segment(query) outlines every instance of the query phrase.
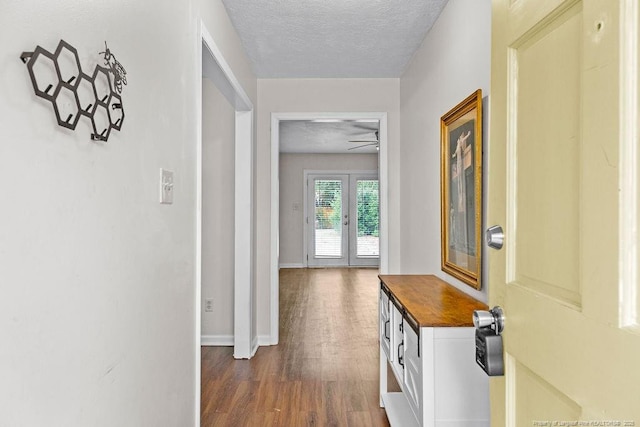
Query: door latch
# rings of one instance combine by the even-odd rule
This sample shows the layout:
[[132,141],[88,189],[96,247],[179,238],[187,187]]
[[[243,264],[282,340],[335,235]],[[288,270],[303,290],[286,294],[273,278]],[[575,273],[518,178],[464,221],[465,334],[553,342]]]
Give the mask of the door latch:
[[480,310],[473,311],[473,322],[476,329],[475,333],[476,355],[476,363],[490,376],[504,376],[503,343],[501,334],[504,329],[504,314],[502,308],[497,306],[488,311]]

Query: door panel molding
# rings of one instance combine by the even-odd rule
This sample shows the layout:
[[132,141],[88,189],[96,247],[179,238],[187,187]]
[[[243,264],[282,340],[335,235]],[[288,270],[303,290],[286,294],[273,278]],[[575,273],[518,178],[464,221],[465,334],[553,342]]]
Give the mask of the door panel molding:
[[[511,55],[509,80],[512,90],[509,94],[509,122],[512,127],[509,142],[509,172],[511,189],[507,203],[508,215],[512,220],[509,228],[512,244],[510,248],[512,272],[511,280],[549,296],[572,304],[579,308],[581,304],[578,274],[579,268],[579,223],[576,219],[580,208],[581,116],[580,79],[575,78],[582,68],[581,51],[582,10],[580,2],[571,6],[535,25],[510,50]],[[554,171],[554,180],[546,178],[550,169]],[[533,257],[535,253],[551,254],[547,257]],[[517,159],[528,159],[524,163]]]
[[639,170],[640,158],[639,120],[640,122],[639,106],[640,96],[638,80],[638,61],[640,45],[639,29],[640,9],[636,0],[621,0],[621,51],[621,59],[620,144],[620,257],[620,326],[626,329],[640,334],[640,279],[637,268],[640,264],[640,175]]
[[514,427],[530,425],[530,420],[549,421],[579,420],[583,412],[581,406],[526,366],[511,357],[511,371],[513,375],[513,394],[519,397],[516,402],[516,406],[512,410],[511,420],[515,420]]
[[508,10],[509,17],[507,24],[508,28],[506,37],[518,44],[527,39],[531,32],[538,32],[540,28],[545,26],[552,22],[557,20],[558,16],[562,15],[569,9],[582,2],[582,0],[540,0],[536,1],[526,0],[518,0],[512,2]]

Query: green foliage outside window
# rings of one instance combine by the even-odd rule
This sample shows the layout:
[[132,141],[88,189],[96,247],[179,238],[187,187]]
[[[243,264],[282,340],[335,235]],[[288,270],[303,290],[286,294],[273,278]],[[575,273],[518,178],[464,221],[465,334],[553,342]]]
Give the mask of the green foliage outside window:
[[[340,181],[328,180],[317,180],[315,190],[315,212],[316,228],[321,229],[331,229],[340,230],[342,217],[341,205],[341,201],[342,190]],[[377,180],[359,180],[357,183],[357,192],[358,238],[365,235],[379,237],[379,185]]]
[[379,189],[378,180],[361,180],[357,182],[357,195],[358,201],[357,205],[358,215],[358,237],[366,235],[379,237]]

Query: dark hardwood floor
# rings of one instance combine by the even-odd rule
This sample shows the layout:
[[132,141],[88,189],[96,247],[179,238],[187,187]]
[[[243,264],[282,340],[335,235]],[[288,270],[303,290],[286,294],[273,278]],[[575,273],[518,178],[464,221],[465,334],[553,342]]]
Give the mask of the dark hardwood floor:
[[203,427],[214,426],[389,426],[384,410],[379,408],[378,387],[379,351],[377,329],[379,283],[375,269],[283,269],[280,273],[280,341],[278,346],[260,347],[252,360],[233,360],[231,347],[202,347],[202,391],[201,422]]

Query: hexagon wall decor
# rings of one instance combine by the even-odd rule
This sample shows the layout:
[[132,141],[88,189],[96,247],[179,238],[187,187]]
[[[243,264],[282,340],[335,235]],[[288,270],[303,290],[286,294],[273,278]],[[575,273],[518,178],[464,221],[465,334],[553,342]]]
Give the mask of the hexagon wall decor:
[[105,42],[105,51],[100,53],[104,60],[104,66],[96,65],[91,75],[83,73],[77,50],[64,40],[60,40],[54,54],[37,45],[33,52],[23,52],[20,57],[27,67],[36,96],[43,98],[52,104],[58,125],[74,131],[81,116],[85,116],[90,120],[93,131],[90,138],[95,141],[107,141],[112,130],[120,131],[125,117],[121,93],[123,86],[127,84],[125,68],[117,61]]

